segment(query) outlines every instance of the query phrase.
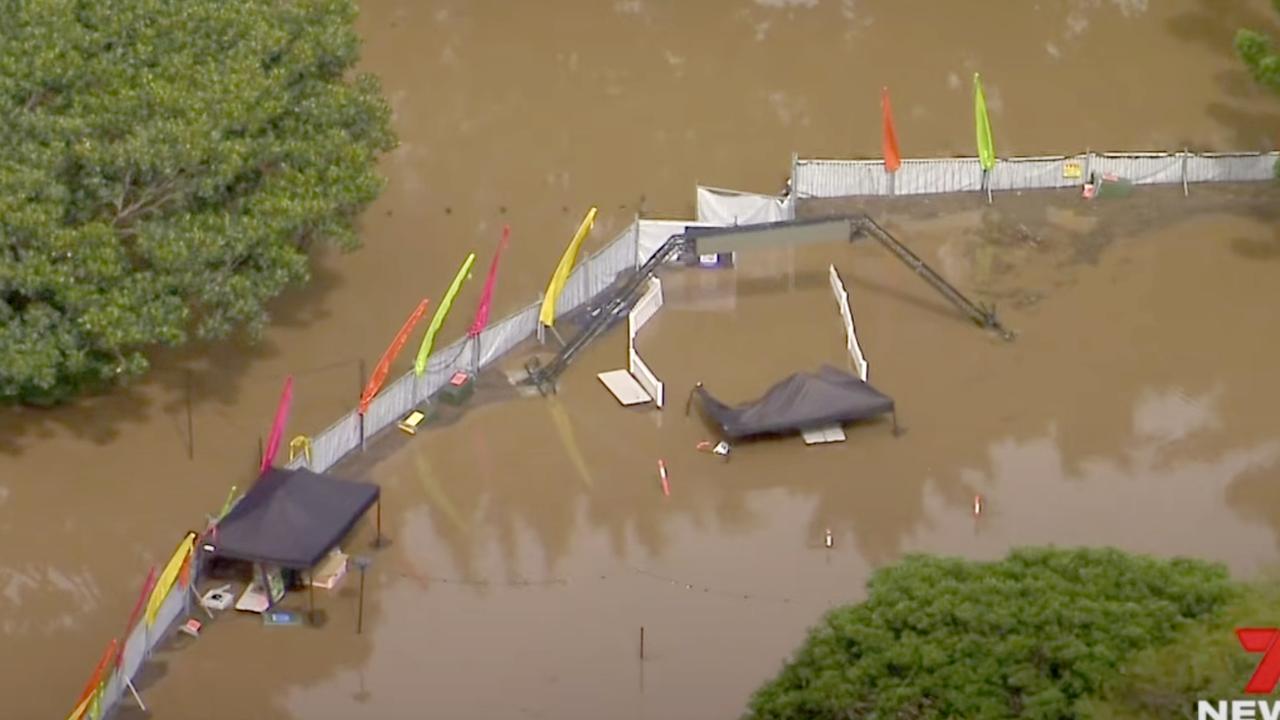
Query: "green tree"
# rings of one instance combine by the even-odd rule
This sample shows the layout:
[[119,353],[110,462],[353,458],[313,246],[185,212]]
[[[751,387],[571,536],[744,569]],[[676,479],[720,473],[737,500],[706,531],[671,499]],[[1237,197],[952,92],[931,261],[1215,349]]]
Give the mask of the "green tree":
[[[1255,81],[1275,91],[1280,93],[1280,54],[1273,39],[1267,35],[1258,31],[1247,29],[1239,29],[1234,40],[1236,52],[1248,68]],[[1278,14],[1280,12],[1280,0],[1271,0]],[[1280,177],[1280,162],[1276,167],[1277,176]]]
[[1223,567],[1187,560],[1164,561],[1107,550],[1018,549],[1005,560],[988,564],[915,555],[872,576],[866,602],[830,612],[776,678],[759,689],[750,702],[750,717],[774,720],[816,720],[858,718],[889,720],[1024,718],[1052,720],[1086,717],[1085,706],[1136,652],[1172,641],[1185,626],[1215,616],[1239,594]]
[[87,387],[141,374],[148,367],[143,351],[152,345],[178,345],[192,338],[221,338],[242,327],[254,335],[268,322],[264,302],[308,276],[308,247],[327,241],[349,250],[358,244],[353,219],[382,189],[375,158],[394,146],[387,106],[373,77],[351,73],[358,51],[354,0],[0,0],[0,322],[0,400],[53,403]]
[[[1235,46],[1237,53],[1245,64],[1256,81],[1280,93],[1280,58],[1272,38],[1258,31],[1247,29],[1242,29],[1237,32],[1235,39]],[[1272,0],[1278,14],[1280,12],[1280,0]]]
[[1160,720],[1187,716],[1199,700],[1227,700],[1242,697],[1244,686],[1260,660],[1260,655],[1244,652],[1233,630],[1244,627],[1275,627],[1280,625],[1280,583],[1269,580],[1244,586],[1240,596],[1220,614],[1209,621],[1189,627],[1170,644],[1151,647],[1137,654],[1107,686],[1101,698],[1087,704],[1088,716],[1098,720]]

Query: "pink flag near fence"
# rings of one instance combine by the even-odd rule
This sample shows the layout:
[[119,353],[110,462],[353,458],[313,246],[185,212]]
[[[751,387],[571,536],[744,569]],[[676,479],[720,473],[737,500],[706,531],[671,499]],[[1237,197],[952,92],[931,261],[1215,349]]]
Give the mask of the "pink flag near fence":
[[509,242],[510,234],[510,225],[504,225],[501,242],[495,252],[482,293],[472,326],[467,334],[472,337],[478,336],[485,328],[488,322],[493,292],[496,281],[500,258],[503,251]]
[[134,627],[140,618],[143,610],[157,580],[157,568],[152,566],[145,580],[140,594],[130,615],[126,626],[124,636],[126,640],[120,644],[114,663],[118,668],[124,656],[125,645]]
[[287,421],[291,404],[293,389],[293,379],[290,375],[286,379],[273,424],[261,463],[260,472],[265,472],[272,464],[278,452]]

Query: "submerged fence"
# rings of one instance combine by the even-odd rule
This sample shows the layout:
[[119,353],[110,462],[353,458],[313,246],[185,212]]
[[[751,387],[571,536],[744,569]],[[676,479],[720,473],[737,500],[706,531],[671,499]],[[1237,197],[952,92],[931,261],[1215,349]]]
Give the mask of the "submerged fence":
[[793,159],[792,192],[798,198],[829,198],[851,196],[898,196],[991,190],[997,191],[1080,187],[1094,175],[1111,174],[1128,179],[1137,185],[1181,184],[1186,188],[1195,183],[1263,181],[1275,178],[1279,152],[1229,153],[1155,152],[1151,153],[1101,153],[1088,151],[1080,154],[1000,159],[989,173],[984,173],[978,158],[904,159],[897,172],[889,173],[880,159],[851,160]]
[[[1153,184],[1260,181],[1272,178],[1279,153],[1083,153],[1078,155],[1003,159],[985,176],[977,158],[904,160],[897,174],[889,175],[880,160],[793,160],[792,193],[787,198],[699,188],[699,221],[638,219],[573,271],[557,304],[557,318],[578,309],[610,286],[620,275],[641,265],[670,236],[690,227],[785,220],[794,217],[794,199],[871,195],[880,196],[991,190],[1066,188],[1083,185],[1092,173],[1120,175],[1140,185]],[[421,377],[410,370],[376,395],[362,420],[355,408],[309,439],[309,451],[290,460],[288,467],[324,472],[385,428],[397,422],[440,390],[458,369],[481,370],[536,334],[540,303],[534,303],[490,325],[478,337],[465,337],[434,353]],[[122,642],[112,641],[70,717],[101,720],[134,691],[131,683],[152,651],[191,610],[196,548],[186,537],[160,576],[149,575]]]
[[[311,456],[299,455],[289,462],[288,468],[306,467],[315,472],[324,472],[380,431],[397,422],[445,386],[456,371],[466,369],[481,370],[536,334],[540,304],[536,302],[492,324],[477,337],[465,337],[433,353],[423,374],[419,377],[411,370],[391,383],[373,399],[362,421],[354,409],[311,439]],[[621,273],[634,269],[642,262],[640,243],[650,221],[637,219],[610,242],[575,268],[568,280],[557,304],[557,318],[581,307],[612,284]]]

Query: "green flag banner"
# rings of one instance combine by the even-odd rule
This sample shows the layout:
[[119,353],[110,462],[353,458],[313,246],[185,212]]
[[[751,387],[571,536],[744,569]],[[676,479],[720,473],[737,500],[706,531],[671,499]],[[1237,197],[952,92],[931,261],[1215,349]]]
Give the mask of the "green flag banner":
[[468,276],[475,260],[475,254],[471,252],[466,259],[453,280],[447,292],[438,306],[429,325],[416,357],[414,368],[416,375],[421,376],[425,371],[428,359],[433,348],[435,338],[451,308],[454,300]]
[[979,73],[974,73],[974,95],[977,148],[981,165],[984,170],[989,171],[993,169],[996,161],[996,156],[990,123],[987,110],[985,98]]

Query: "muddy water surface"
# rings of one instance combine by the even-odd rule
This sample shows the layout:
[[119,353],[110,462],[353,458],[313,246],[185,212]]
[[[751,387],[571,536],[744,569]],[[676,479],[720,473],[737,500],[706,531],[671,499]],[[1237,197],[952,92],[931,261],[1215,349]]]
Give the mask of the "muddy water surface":
[[[502,671],[514,697],[554,718],[635,703],[670,716],[731,714],[826,602],[856,597],[867,568],[912,548],[997,553],[1010,542],[1108,540],[1139,549],[1228,557],[1243,572],[1272,557],[1267,527],[1280,513],[1262,473],[1270,453],[1262,412],[1265,305],[1273,237],[1254,219],[1207,217],[1058,287],[1058,265],[1039,267],[1035,283],[998,289],[1028,317],[1017,355],[990,345],[884,259],[843,257],[878,382],[900,399],[911,434],[895,442],[879,428],[840,448],[743,449],[724,467],[691,450],[705,432],[670,410],[662,418],[618,413],[587,370],[617,367],[617,340],[601,345],[566,381],[559,422],[542,403],[481,411],[375,470],[406,508],[378,582],[374,628],[325,657],[328,638],[253,650],[296,655],[284,674],[227,680],[238,693],[208,699],[209,672],[238,665],[233,641],[208,638],[180,661],[210,652],[209,666],[155,686],[158,717],[195,717],[214,706],[313,711],[377,699],[380,717],[426,677],[451,716],[518,714],[496,693],[468,694],[479,680],[471,658],[515,657]],[[122,625],[146,569],[248,477],[284,374],[296,374],[295,429],[314,432],[352,404],[360,378],[420,296],[437,296],[467,250],[488,254],[504,221],[516,229],[497,312],[525,303],[545,280],[561,245],[591,203],[603,210],[593,242],[604,242],[636,214],[687,215],[695,181],[771,192],[782,185],[789,155],[874,154],[878,148],[876,89],[891,85],[906,155],[969,152],[969,73],[983,71],[1001,154],[1108,148],[1248,149],[1273,145],[1280,110],[1251,86],[1228,50],[1235,26],[1269,24],[1266,2],[822,2],[362,3],[366,68],[382,76],[404,144],[384,162],[389,191],[364,217],[365,249],[349,257],[320,257],[312,285],[280,301],[266,342],[161,356],[148,383],[58,412],[6,411],[0,424],[0,658],[8,660],[0,688],[16,717],[44,717],[68,707],[102,646]],[[816,281],[831,257],[802,253],[784,288],[740,276],[731,315],[664,313],[650,331],[653,361],[678,389],[701,377],[741,399],[795,366],[840,359],[839,334],[802,326],[816,305],[831,310]],[[983,220],[971,210],[955,219],[922,219],[912,228],[946,267],[983,279],[1030,250],[1010,244],[984,250],[943,241]],[[574,577],[568,586],[421,586],[400,568],[441,573],[467,578]],[[666,692],[628,696],[638,670],[626,655],[642,622],[655,634],[645,687],[667,681]],[[760,567],[783,558],[797,589],[769,574],[773,605],[710,599],[763,593]],[[654,494],[653,462],[667,454],[677,475],[672,514]],[[965,507],[982,483],[992,484],[989,522],[974,538]],[[630,570],[631,565],[709,588],[696,614],[680,611],[692,591]],[[1180,531],[1195,513],[1216,513],[1224,530],[1204,538]],[[807,551],[826,526],[838,534],[835,553]],[[443,503],[420,483],[432,473],[451,496]],[[755,312],[780,330],[753,337]],[[577,431],[578,461],[562,431],[564,417]],[[1147,504],[1138,512],[1109,493],[1124,491]],[[577,579],[600,567],[607,579],[592,587]],[[455,336],[467,325],[464,311],[444,331]],[[363,667],[369,689],[347,689]],[[425,617],[458,617],[445,631]],[[458,305],[469,309],[479,287],[471,286]],[[1213,342],[1188,340],[1197,327]],[[1113,409],[1095,414],[1086,398]]]
[[[865,244],[743,256],[734,271],[668,273],[668,288],[685,286],[639,335],[638,347],[669,388],[664,412],[622,410],[592,375],[625,362],[625,338],[616,333],[591,348],[565,377],[558,396],[478,405],[460,420],[409,440],[393,438],[394,452],[346,468],[379,479],[393,512],[392,547],[370,552],[367,529],[352,547],[375,556],[365,635],[353,634],[354,586],[323,596],[324,628],[270,632],[243,618],[226,622],[228,637],[175,653],[170,675],[147,691],[158,715],[184,716],[203,707],[190,690],[245,653],[279,672],[218,672],[226,691],[217,707],[264,717],[417,717],[428,710],[448,717],[733,717],[826,608],[859,599],[871,570],[916,550],[991,559],[1028,543],[1115,545],[1135,551],[1218,559],[1244,577],[1277,560],[1274,478],[1280,467],[1280,438],[1268,413],[1277,390],[1265,358],[1275,333],[1276,194],[1236,190],[1192,198],[1154,191],[1123,205],[1088,207],[1062,193],[1009,198],[996,210],[973,201],[886,204],[878,209],[891,228],[967,288],[986,288],[1020,337],[1009,345],[968,325],[934,292],[877,246]],[[906,434],[895,438],[887,421],[852,426],[844,444],[807,448],[797,438],[737,444],[726,463],[694,448],[713,433],[695,412],[686,418],[682,398],[696,380],[728,400],[748,400],[788,371],[849,363],[825,272],[836,263],[848,283],[873,384],[897,398]],[[679,300],[697,285],[713,285],[720,301],[708,308]],[[664,498],[657,477],[658,457],[670,466],[672,495]],[[807,213],[844,213],[852,204],[822,203]],[[981,517],[971,514],[974,495],[985,498]],[[981,260],[998,250],[1002,264]]]

